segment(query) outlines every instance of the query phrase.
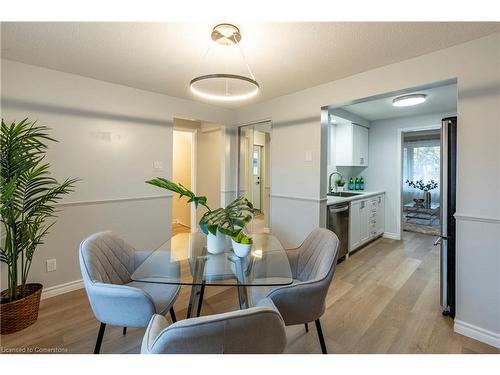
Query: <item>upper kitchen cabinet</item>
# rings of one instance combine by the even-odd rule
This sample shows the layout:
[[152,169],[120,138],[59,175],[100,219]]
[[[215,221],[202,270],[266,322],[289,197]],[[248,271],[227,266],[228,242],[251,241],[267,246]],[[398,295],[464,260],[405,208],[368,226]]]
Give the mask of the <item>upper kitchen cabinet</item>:
[[339,166],[360,166],[364,167],[368,166],[368,128],[351,122],[339,124],[336,125],[335,145],[336,165]]

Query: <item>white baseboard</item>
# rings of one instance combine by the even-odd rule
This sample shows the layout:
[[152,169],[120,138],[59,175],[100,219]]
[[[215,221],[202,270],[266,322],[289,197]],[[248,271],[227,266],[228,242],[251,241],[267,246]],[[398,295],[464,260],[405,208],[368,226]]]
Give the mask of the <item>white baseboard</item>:
[[42,291],[41,300],[50,298],[66,293],[76,290],[84,288],[83,279],[73,281],[53,286],[48,288],[44,288]]
[[401,238],[399,234],[388,232],[384,232],[383,237],[386,238],[396,240],[401,240]]
[[454,326],[454,330],[455,332],[482,342],[500,349],[500,334],[479,327],[459,320],[455,319]]

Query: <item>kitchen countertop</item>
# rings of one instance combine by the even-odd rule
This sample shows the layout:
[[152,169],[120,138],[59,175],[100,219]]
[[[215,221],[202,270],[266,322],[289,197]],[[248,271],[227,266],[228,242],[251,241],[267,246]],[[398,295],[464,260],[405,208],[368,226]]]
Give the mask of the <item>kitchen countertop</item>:
[[360,193],[362,194],[350,197],[343,197],[327,196],[327,206],[335,204],[338,204],[366,198],[377,195],[384,194],[386,193],[383,191],[361,191],[357,190],[359,191],[346,191],[344,192]]

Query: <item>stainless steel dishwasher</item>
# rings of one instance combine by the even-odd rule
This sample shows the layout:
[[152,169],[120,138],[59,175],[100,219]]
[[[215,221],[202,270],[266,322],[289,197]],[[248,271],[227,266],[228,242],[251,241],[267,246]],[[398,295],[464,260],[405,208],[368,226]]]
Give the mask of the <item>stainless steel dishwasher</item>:
[[348,254],[349,238],[349,203],[342,203],[338,204],[331,205],[327,207],[327,228],[332,231],[338,236],[339,240],[339,258],[346,256]]

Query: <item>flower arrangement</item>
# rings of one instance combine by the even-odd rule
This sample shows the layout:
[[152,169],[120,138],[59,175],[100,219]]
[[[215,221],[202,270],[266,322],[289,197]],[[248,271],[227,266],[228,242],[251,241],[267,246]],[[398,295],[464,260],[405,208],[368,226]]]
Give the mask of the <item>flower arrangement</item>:
[[423,182],[423,180],[418,180],[414,181],[406,180],[406,183],[411,187],[427,192],[434,189],[438,187],[438,183],[433,180],[431,180],[426,183]]

